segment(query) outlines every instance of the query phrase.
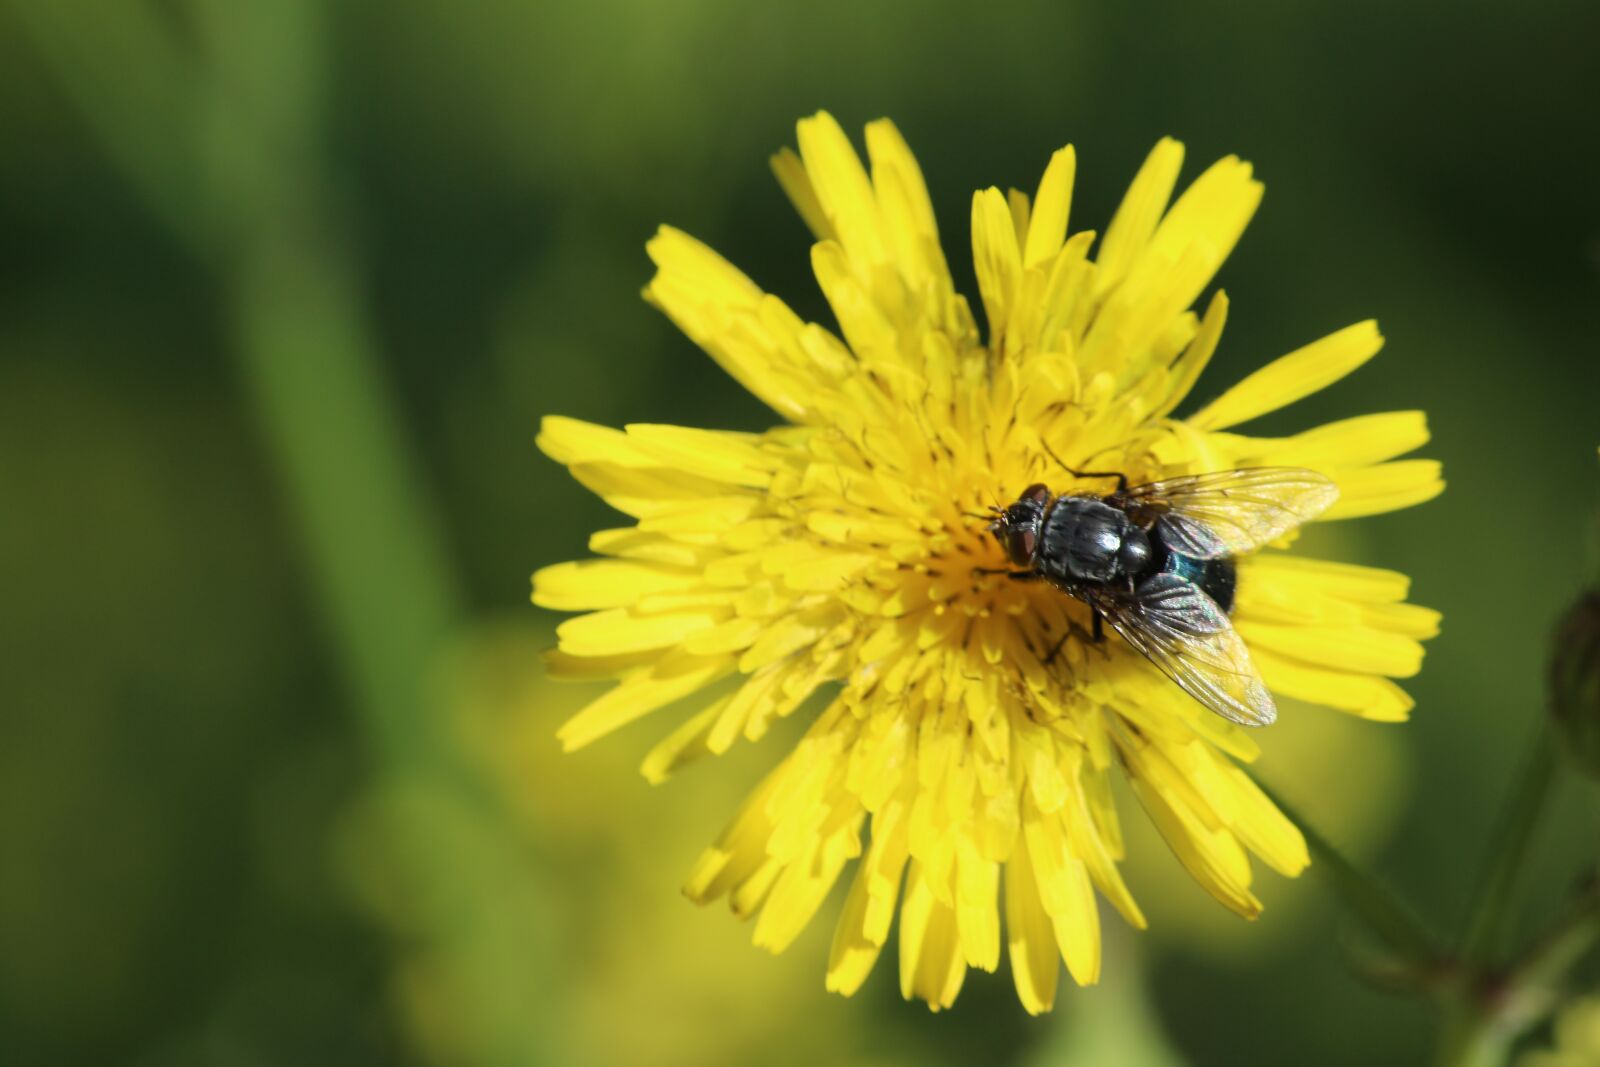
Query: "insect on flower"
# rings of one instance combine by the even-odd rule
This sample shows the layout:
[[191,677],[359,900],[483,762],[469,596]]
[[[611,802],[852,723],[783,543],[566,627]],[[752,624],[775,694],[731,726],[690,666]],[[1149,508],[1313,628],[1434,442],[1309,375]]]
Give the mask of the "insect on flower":
[[[640,769],[653,783],[801,717],[804,727],[684,879],[685,895],[752,920],[754,944],[777,953],[793,943],[846,879],[825,978],[829,990],[854,993],[893,943],[901,993],[942,1009],[954,1003],[968,972],[1008,965],[1026,1011],[1049,1010],[1062,972],[1087,985],[1101,973],[1101,899],[1136,928],[1147,921],[1122,873],[1128,812],[1121,782],[1202,889],[1242,917],[1260,914],[1251,857],[1289,877],[1311,862],[1303,836],[1245,771],[1261,747],[1239,724],[1269,723],[1287,698],[1389,723],[1407,718],[1413,701],[1395,681],[1416,674],[1439,615],[1409,602],[1405,574],[1313,558],[1287,544],[1301,523],[1371,516],[1424,502],[1443,489],[1437,461],[1403,457],[1429,440],[1421,410],[1360,415],[1284,436],[1256,436],[1247,424],[1321,390],[1367,362],[1383,344],[1375,322],[1356,322],[1281,356],[1197,406],[1188,404],[1222,338],[1229,300],[1219,289],[1201,299],[1260,203],[1262,187],[1248,162],[1225,156],[1175,196],[1184,149],[1168,138],[1155,145],[1102,234],[1069,226],[1077,156],[1069,146],[1052,154],[1034,195],[988,187],[972,196],[970,246],[985,329],[949,267],[923,172],[896,127],[883,119],[867,126],[864,160],[829,114],[800,121],[797,148],[773,156],[774,173],[813,235],[810,262],[834,321],[810,323],[706,245],[666,226],[646,246],[657,269],[644,295],[775,415],[759,434],[641,422],[616,429],[552,415],[543,421],[538,445],[627,519],[589,539],[595,557],[543,567],[533,578],[536,604],[579,614],[559,624],[550,672],[574,680],[614,679],[557,732],[575,750],[649,715],[668,723]],[[1120,639],[1093,640],[1106,621]]]
[[[1116,478],[1117,490],[1106,497],[1077,492],[1054,496],[1042,482],[1029,486],[1012,506],[998,509],[989,529],[1018,570],[1005,572],[1012,579],[1045,581],[1091,606],[1093,643],[1103,640],[1102,620],[1205,707],[1243,726],[1268,725],[1276,719],[1276,705],[1229,620],[1238,576],[1233,556],[1257,550],[1326,510],[1338,497],[1337,485],[1315,472],[1294,468],[1260,468],[1187,476],[1131,486],[1123,473],[1067,470],[1077,478]],[[1045,660],[1051,662],[1068,632]]]

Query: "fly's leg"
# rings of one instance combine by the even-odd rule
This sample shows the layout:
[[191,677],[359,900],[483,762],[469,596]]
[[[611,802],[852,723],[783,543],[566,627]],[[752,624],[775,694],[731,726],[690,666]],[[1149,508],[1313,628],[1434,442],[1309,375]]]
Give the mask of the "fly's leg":
[[1086,631],[1074,624],[1079,634],[1085,639],[1087,648],[1096,652],[1105,660],[1110,660],[1111,652],[1106,642],[1103,624],[1103,616],[1099,610],[1091,607],[1091,620],[1089,629]]
[[971,572],[974,576],[983,575],[1004,575],[1016,581],[1032,581],[1037,580],[1041,577],[1037,572],[1029,570],[1014,570],[1002,568],[986,568],[974,567]]
[[1108,472],[1080,471],[1062,464],[1067,471],[1078,478],[1114,478],[1117,483],[1117,494],[1124,494],[1128,488],[1128,480],[1126,475],[1120,472]]
[[1048,454],[1067,472],[1078,478],[1116,478],[1118,494],[1125,493],[1128,487],[1128,480],[1125,474],[1118,472],[1083,471],[1073,468],[1055,454],[1048,444],[1041,439],[1040,443]]
[[[1076,637],[1090,647],[1098,648],[1104,644],[1101,614],[1096,610],[1092,610],[1090,630],[1086,630],[1077,622],[1069,620],[1065,631],[1055,643],[1048,654],[1043,660],[1044,665],[1049,666],[1055,659],[1070,637]],[[1101,647],[1100,651],[1105,655],[1105,650]]]

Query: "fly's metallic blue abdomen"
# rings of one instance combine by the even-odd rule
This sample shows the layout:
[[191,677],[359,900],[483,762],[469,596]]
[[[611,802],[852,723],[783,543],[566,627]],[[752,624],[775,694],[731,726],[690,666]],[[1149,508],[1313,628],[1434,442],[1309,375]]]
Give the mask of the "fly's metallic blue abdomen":
[[1233,560],[1228,558],[1198,559],[1173,552],[1162,546],[1157,553],[1160,571],[1171,573],[1198,586],[1226,613],[1231,614],[1236,591],[1237,569]]

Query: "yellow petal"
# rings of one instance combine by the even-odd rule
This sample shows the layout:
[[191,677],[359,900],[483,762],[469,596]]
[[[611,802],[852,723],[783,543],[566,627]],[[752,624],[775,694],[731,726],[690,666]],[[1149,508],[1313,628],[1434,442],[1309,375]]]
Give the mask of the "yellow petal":
[[695,545],[674,541],[657,534],[641,533],[635,527],[597,531],[590,536],[588,547],[597,554],[616,557],[693,568],[702,572],[707,564],[724,553],[713,546]]
[[799,150],[816,197],[838,240],[853,262],[868,265],[883,262],[887,257],[875,199],[869,178],[848,138],[830,113],[823,111],[797,124]]
[[1072,977],[1080,985],[1091,984],[1098,980],[1100,960],[1100,932],[1091,883],[1083,860],[1070,848],[1057,820],[1030,812],[1024,812],[1024,837],[1042,906],[1051,917],[1056,943]]
[[734,617],[692,634],[684,640],[683,645],[686,651],[699,655],[711,655],[742,650],[749,647],[764,631],[766,623],[760,619]]
[[624,608],[613,608],[568,619],[556,628],[562,651],[578,656],[610,655],[663,648],[680,643],[683,639],[720,621],[720,614],[712,611],[696,611],[642,616]]
[[1402,602],[1408,582],[1402,575],[1369,568],[1304,561],[1316,567],[1286,567],[1270,561],[1271,555],[1249,558],[1242,567],[1234,614],[1239,620],[1287,625],[1318,625],[1384,631],[1422,640],[1437,635],[1440,618],[1438,611]]
[[626,606],[651,593],[691,588],[699,584],[701,578],[690,570],[658,564],[618,560],[586,560],[556,564],[541,569],[533,575],[533,602],[539,606],[556,610],[581,611]]
[[1146,371],[1159,354],[1155,344],[1179,317],[1214,270],[1209,256],[1191,246],[1177,260],[1152,253],[1145,255],[1136,271],[1108,299],[1093,323],[1079,353],[1079,362],[1086,370],[1109,372],[1116,382],[1131,382]]
[[1011,216],[1013,229],[1019,249],[1023,246],[1027,234],[1031,209],[1027,195],[1018,189],[1011,188],[1005,193],[1007,206]]
[[963,983],[967,968],[960,952],[954,909],[936,900],[918,865],[914,864],[908,875],[906,898],[901,910],[900,942],[900,979],[902,996],[909,1000],[914,996],[922,998],[934,1012],[952,1005]]
[[[753,879],[767,862],[767,843],[772,831],[772,824],[767,814],[767,806],[774,795],[795,772],[796,760],[792,754],[771,771],[746,799],[715,845],[703,851],[695,863],[682,889],[690,900],[702,905],[729,893]],[[767,884],[776,874],[775,864]]]
[[648,467],[657,465],[655,460],[643,451],[620,430],[563,416],[544,416],[535,445],[558,462],[570,466],[577,463],[604,462],[630,467]]
[[866,137],[868,151],[875,173],[881,168],[894,171],[902,182],[901,190],[923,236],[937,240],[937,229],[934,210],[920,167],[895,124],[884,118],[867,124]]
[[1378,674],[1393,677],[1411,677],[1420,670],[1424,650],[1419,642],[1402,634],[1352,626],[1288,626],[1238,618],[1236,628],[1252,649],[1260,647],[1312,664],[1339,668],[1353,672]]
[[614,679],[636,670],[651,666],[661,658],[662,654],[659,649],[611,656],[574,656],[559,649],[549,649],[542,654],[546,672],[551,679],[559,681],[593,681],[601,679]]
[[999,917],[996,908],[1000,868],[998,863],[980,857],[975,849],[969,845],[959,852],[956,870],[956,905],[958,934],[965,962],[969,965],[992,973],[998,966],[1000,943]]
[[741,659],[740,670],[748,673],[775,662],[817,641],[831,628],[832,620],[800,615],[792,615],[773,621]]
[[[1184,191],[1162,219],[1151,240],[1147,255],[1178,260],[1186,249],[1197,246],[1204,251],[1206,263],[1204,278],[1207,282],[1230,254],[1259,205],[1264,187],[1253,179],[1251,165],[1229,155],[1210,166]],[[1196,286],[1182,305],[1187,306],[1200,291]]]
[[784,147],[770,158],[771,168],[782,188],[807,226],[818,240],[835,239],[834,230],[817,197],[803,163],[798,155],[790,148]]
[[1108,226],[1097,262],[1096,288],[1102,294],[1121,281],[1150,240],[1171,196],[1184,155],[1183,145],[1170,138],[1163,138],[1149,154]]
[[766,295],[752,281],[704,244],[671,227],[662,227],[645,247],[658,271],[643,291],[646,298],[658,307],[692,340],[716,360],[740,384],[790,421],[804,421],[809,417],[808,396],[820,382],[814,365],[797,346],[801,323],[778,299]]
[[679,540],[715,543],[731,530],[751,518],[763,502],[756,494],[744,492],[729,493],[705,494],[696,500],[676,501],[651,508],[647,514],[641,515],[637,528],[642,532],[664,534]]
[[994,187],[975,193],[972,206],[972,234],[974,265],[988,321],[991,348],[998,350],[1021,279],[1022,265],[1012,217],[1004,196]]
[[672,467],[715,480],[762,489],[770,483],[773,470],[780,464],[776,458],[757,447],[758,437],[751,435],[658,424],[632,424],[626,427],[629,439],[663,466]]
[[1228,301],[1225,293],[1219,290],[1214,294],[1200,323],[1198,331],[1172,365],[1165,399],[1154,408],[1151,418],[1161,418],[1170,413],[1190,392],[1216,350],[1227,317]]
[[1373,628],[1386,630],[1422,640],[1438,636],[1442,615],[1436,610],[1413,604],[1364,605],[1361,612],[1363,625]]
[[811,257],[814,274],[851,349],[865,362],[893,362],[899,358],[899,338],[894,325],[886,316],[856,275],[846,249],[834,241],[824,241],[813,246]]
[[641,774],[653,785],[661,784],[677,770],[694,760],[710,753],[704,742],[711,726],[731,697],[724,697],[693,715],[654,746],[641,763]]
[[1408,718],[1415,702],[1398,685],[1386,678],[1315,666],[1265,649],[1257,649],[1255,656],[1256,665],[1268,687],[1278,694],[1334,708],[1376,721],[1399,722]]
[[1005,870],[1006,920],[1009,960],[1017,993],[1026,1011],[1033,1015],[1049,1011],[1054,1004],[1061,964],[1052,923],[1040,900],[1034,872],[1025,843],[1019,842]]
[[1136,739],[1127,742],[1119,737],[1119,746],[1128,767],[1131,784],[1142,805],[1183,866],[1213,897],[1246,919],[1254,919],[1261,911],[1260,901],[1249,891],[1250,873],[1248,857],[1232,833],[1215,824],[1215,816],[1199,804],[1190,782],[1152,745]]
[[1095,886],[1119,912],[1127,923],[1136,929],[1145,929],[1148,922],[1126,885],[1115,862],[1123,856],[1124,849],[1108,774],[1086,771],[1080,781],[1074,785],[1069,803],[1060,816],[1073,852],[1082,860]]
[[1339,380],[1370,359],[1382,346],[1383,340],[1374,321],[1355,324],[1281,357],[1245,378],[1188,420],[1189,425],[1202,430],[1224,429],[1286,406]]
[[1410,579],[1399,572],[1359,565],[1268,551],[1251,556],[1241,563],[1241,592],[1258,583],[1268,586],[1290,586],[1319,593],[1334,593],[1350,600],[1374,603],[1403,601],[1409,592]]
[[571,464],[569,469],[574,478],[613,507],[631,516],[642,518],[681,507],[696,501],[715,497],[727,491],[727,486],[710,479],[658,466],[645,468],[624,466],[609,462],[581,462]]
[[[895,851],[880,832],[884,827],[878,822],[874,822],[874,847],[858,870],[838,925],[830,955],[826,986],[831,991],[851,995],[858,989],[870,971],[887,939],[887,931],[900,881],[900,867],[905,859],[903,847],[899,849],[897,859],[887,857],[887,853]],[[881,864],[887,859],[892,866],[892,873],[886,878]]]
[[663,660],[646,672],[631,676],[585,707],[566,722],[556,733],[566,751],[577,749],[629,722],[692,693],[731,673],[734,665],[730,657],[709,658],[674,656]]
[[857,871],[838,922],[830,951],[824,987],[831,991],[850,997],[858,990],[870,973],[883,947],[882,941],[874,941],[864,935],[863,926],[870,901],[871,871],[863,864]]
[[819,835],[797,859],[786,866],[770,890],[752,935],[753,944],[776,954],[789,947],[815,914],[836,882],[845,864],[856,852],[845,841],[855,839],[852,826],[844,826],[825,837]]
[[1340,499],[1321,516],[1325,520],[1356,518],[1398,510],[1425,502],[1443,491],[1442,467],[1439,462],[1430,460],[1399,460],[1338,473],[1335,478],[1340,488]]
[[1023,253],[1023,265],[1028,268],[1047,265],[1056,257],[1063,245],[1067,231],[1075,174],[1076,161],[1073,147],[1069,145],[1054,153],[1042,177],[1034,200]]
[[1245,845],[1276,871],[1288,877],[1298,876],[1309,864],[1310,859],[1306,843],[1299,829],[1285,816],[1248,775],[1236,767],[1222,766],[1220,770],[1232,788],[1234,814],[1229,826]]
[[1068,906],[1052,917],[1058,948],[1074,981],[1081,986],[1095,984],[1099,979],[1101,960],[1101,943],[1099,922],[1092,889],[1085,866],[1079,858],[1071,857],[1060,872],[1063,879],[1062,896]]
[[866,140],[881,223],[902,277],[915,291],[931,285],[941,293],[950,291],[951,283],[940,245],[933,208],[921,170],[897,128],[887,120],[877,120],[867,125]]
[[1263,465],[1304,467],[1315,470],[1325,470],[1331,467],[1349,467],[1380,463],[1420,447],[1430,439],[1425,416],[1420,410],[1367,415],[1334,422],[1271,444],[1260,452],[1258,461]]

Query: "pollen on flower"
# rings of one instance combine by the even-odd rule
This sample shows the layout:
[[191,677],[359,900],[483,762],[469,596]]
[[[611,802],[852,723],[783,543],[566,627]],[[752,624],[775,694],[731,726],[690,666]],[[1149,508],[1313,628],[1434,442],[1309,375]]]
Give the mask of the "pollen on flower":
[[[592,536],[595,559],[546,567],[535,575],[535,603],[581,614],[561,624],[552,673],[618,681],[558,732],[573,749],[658,709],[686,705],[642,769],[655,782],[692,760],[756,739],[820,691],[827,704],[690,872],[685,892],[754,919],[754,942],[778,952],[795,940],[848,869],[852,879],[833,943],[826,985],[848,995],[865,982],[898,916],[900,989],[937,1009],[954,1003],[969,967],[996,970],[1004,948],[1023,1007],[1037,1013],[1053,1005],[1061,962],[1079,985],[1099,977],[1098,894],[1136,928],[1146,921],[1119,872],[1124,840],[1111,782],[1120,775],[1198,884],[1235,913],[1255,916],[1251,856],[1290,876],[1309,862],[1302,836],[1237,765],[1256,756],[1256,739],[1203,708],[1120,640],[1091,643],[1089,608],[1046,583],[1016,581],[988,526],[991,511],[1037,481],[1056,491],[1106,492],[1105,480],[1078,482],[1062,463],[1145,480],[1246,467],[1307,467],[1337,482],[1341,499],[1323,518],[1351,518],[1421,503],[1443,488],[1436,462],[1398,458],[1428,440],[1421,412],[1364,415],[1285,438],[1252,438],[1232,428],[1318,390],[1369,360],[1383,343],[1373,323],[1354,324],[1274,361],[1182,420],[1173,416],[1218,346],[1229,304],[1220,291],[1190,311],[1238,239],[1262,196],[1249,165],[1231,157],[1210,166],[1173,202],[1183,147],[1166,139],[1152,151],[1101,239],[1068,226],[1076,159],[1070,147],[1052,155],[1034,196],[988,188],[972,199],[972,248],[987,337],[951,280],[921,170],[889,122],[868,125],[866,166],[827,113],[800,122],[797,148],[774,156],[773,171],[815,236],[811,264],[839,328],[807,323],[694,238],[665,227],[646,247],[657,269],[645,295],[784,422],[761,435],[644,424],[616,430],[553,416],[544,421],[538,445],[633,523]],[[1412,702],[1393,680],[1415,674],[1438,615],[1408,603],[1405,576],[1273,550],[1240,557],[1232,623],[1272,692],[1378,720],[1405,719]],[[698,706],[686,699],[729,677],[739,684]]]

